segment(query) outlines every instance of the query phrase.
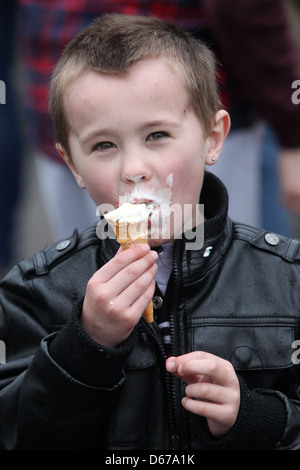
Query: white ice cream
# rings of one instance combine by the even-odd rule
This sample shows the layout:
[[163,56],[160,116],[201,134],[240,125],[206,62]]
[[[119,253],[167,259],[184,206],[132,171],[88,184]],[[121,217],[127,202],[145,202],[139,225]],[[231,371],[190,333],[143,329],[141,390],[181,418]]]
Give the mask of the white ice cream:
[[144,203],[137,204],[125,203],[116,209],[104,214],[104,217],[112,227],[117,235],[118,239],[120,243],[142,239],[144,240],[148,238],[148,221],[153,207]]
[[105,219],[112,222],[121,224],[126,223],[137,223],[144,220],[148,219],[152,211],[152,206],[144,204],[145,203],[137,204],[125,203],[116,209],[104,215]]

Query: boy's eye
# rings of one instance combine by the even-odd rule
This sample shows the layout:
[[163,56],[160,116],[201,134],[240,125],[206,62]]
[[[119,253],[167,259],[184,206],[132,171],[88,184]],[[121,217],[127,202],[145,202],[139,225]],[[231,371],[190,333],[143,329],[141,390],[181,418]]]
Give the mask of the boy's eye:
[[106,141],[102,142],[100,142],[96,144],[93,148],[93,150],[99,150],[101,151],[110,150],[111,148],[115,148],[115,146],[112,142]]
[[158,132],[154,132],[150,134],[147,138],[147,140],[159,140],[163,138],[168,137],[168,133],[167,133],[163,131],[156,131]]

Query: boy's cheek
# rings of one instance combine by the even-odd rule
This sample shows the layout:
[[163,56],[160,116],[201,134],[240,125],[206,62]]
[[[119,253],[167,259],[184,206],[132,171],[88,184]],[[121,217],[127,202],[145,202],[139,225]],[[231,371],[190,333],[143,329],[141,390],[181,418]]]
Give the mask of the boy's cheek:
[[96,171],[92,170],[85,174],[86,188],[89,194],[95,203],[100,204],[108,201],[106,200],[112,193],[112,186],[107,184],[107,179],[99,178]]

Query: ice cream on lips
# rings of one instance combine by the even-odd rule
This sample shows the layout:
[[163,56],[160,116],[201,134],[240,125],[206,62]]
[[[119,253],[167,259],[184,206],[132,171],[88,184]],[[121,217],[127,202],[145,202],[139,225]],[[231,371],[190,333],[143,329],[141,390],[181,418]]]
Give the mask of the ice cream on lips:
[[126,242],[130,246],[139,243],[147,243],[148,235],[148,222],[152,212],[152,205],[143,203],[138,204],[124,203],[116,209],[104,214],[104,217],[114,230],[116,234],[119,243],[123,246]]

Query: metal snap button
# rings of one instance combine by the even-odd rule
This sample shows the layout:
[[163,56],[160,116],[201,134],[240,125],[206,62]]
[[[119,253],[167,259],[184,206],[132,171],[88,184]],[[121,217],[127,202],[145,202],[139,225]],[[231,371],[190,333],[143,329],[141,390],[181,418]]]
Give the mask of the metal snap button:
[[265,236],[265,241],[269,244],[275,246],[279,244],[279,238],[276,234],[272,233],[267,233]]
[[203,254],[203,257],[209,257],[211,253],[211,251],[213,248],[212,246],[208,246],[205,250]]
[[64,240],[60,242],[56,245],[56,250],[59,251],[61,251],[67,248],[71,243],[71,241],[69,240]]
[[162,297],[158,296],[154,296],[153,299],[153,307],[155,310],[160,309],[163,304],[163,300]]

